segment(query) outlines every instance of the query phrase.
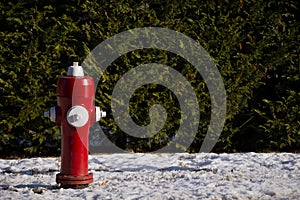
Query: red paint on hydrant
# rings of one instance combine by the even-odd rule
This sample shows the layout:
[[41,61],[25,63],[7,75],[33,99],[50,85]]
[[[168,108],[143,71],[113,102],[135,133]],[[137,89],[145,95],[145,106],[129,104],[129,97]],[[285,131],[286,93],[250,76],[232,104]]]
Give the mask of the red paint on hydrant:
[[93,174],[88,172],[88,146],[89,128],[93,125],[95,121],[99,121],[101,117],[105,117],[105,112],[100,111],[99,107],[94,107],[94,80],[90,77],[84,76],[81,66],[78,66],[78,63],[74,62],[73,66],[70,67],[66,76],[60,76],[57,83],[57,106],[50,109],[50,112],[45,112],[45,116],[49,117],[53,121],[61,128],[62,141],[61,142],[61,171],[56,177],[56,182],[60,184],[63,187],[77,187],[86,186],[93,182]]

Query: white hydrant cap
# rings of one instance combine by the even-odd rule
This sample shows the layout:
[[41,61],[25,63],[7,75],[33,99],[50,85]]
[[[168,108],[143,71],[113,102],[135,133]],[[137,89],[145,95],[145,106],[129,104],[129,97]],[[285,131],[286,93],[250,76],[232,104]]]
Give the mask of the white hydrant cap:
[[88,111],[85,107],[76,105],[70,108],[67,113],[67,120],[70,125],[74,127],[81,127],[85,125],[88,121],[89,119],[89,115]]
[[69,66],[68,69],[67,76],[76,76],[74,77],[84,76],[83,70],[81,65],[80,67],[78,64],[78,62],[73,62],[73,66]]
[[56,107],[52,107],[51,106],[50,111],[48,111],[44,112],[44,117],[50,118],[51,121],[54,122],[56,121]]
[[106,117],[106,112],[101,110],[100,109],[99,107],[95,107],[95,112],[96,116],[94,117],[96,117],[95,121],[100,121],[101,118]]

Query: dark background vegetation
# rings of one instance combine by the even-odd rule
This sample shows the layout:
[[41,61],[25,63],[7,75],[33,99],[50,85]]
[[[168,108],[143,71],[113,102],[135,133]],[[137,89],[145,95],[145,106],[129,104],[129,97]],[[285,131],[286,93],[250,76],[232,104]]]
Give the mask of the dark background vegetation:
[[[43,117],[43,112],[56,104],[56,83],[58,76],[66,73],[67,68],[74,61],[81,63],[89,52],[101,42],[120,32],[139,27],[162,27],[178,31],[198,41],[209,53],[223,77],[227,95],[227,117],[223,132],[213,151],[218,152],[235,152],[254,151],[258,152],[281,151],[300,152],[300,81],[299,46],[300,42],[299,1],[283,0],[235,0],[231,1],[203,0],[151,1],[117,0],[101,1],[89,0],[85,1],[75,0],[62,1],[54,0],[40,1],[32,0],[10,1],[3,0],[0,4],[0,145],[1,157],[20,156],[45,156],[60,155],[60,136],[59,127]],[[158,85],[149,84],[142,87],[133,95],[130,106],[131,114],[137,124],[142,125],[149,123],[148,109],[155,103],[163,105],[169,113],[167,122],[161,132],[156,135],[156,142],[142,141],[132,138],[118,128],[113,120],[110,109],[110,103],[113,87],[121,76],[132,67],[145,63],[155,62],[169,65],[179,71],[192,85],[198,97],[201,116],[197,136],[188,151],[198,152],[207,129],[210,116],[210,98],[205,84],[194,68],[183,59],[168,52],[151,49],[131,52],[117,59],[104,74],[106,80],[100,80],[96,95],[96,104],[108,112],[108,117],[101,120],[101,125],[107,130],[112,130],[114,134],[109,134],[110,139],[122,148],[132,148],[138,152],[150,151],[158,147],[166,135],[175,134],[179,124],[180,112],[176,98],[168,89]]]

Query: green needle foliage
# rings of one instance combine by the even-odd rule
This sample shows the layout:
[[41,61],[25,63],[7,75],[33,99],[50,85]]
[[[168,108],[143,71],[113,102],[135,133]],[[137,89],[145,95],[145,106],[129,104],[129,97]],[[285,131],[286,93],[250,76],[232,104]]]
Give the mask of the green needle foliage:
[[[82,62],[91,50],[103,41],[120,32],[135,28],[146,27],[162,27],[178,31],[192,38],[201,44],[211,56],[223,78],[227,96],[227,115],[224,129],[214,151],[218,152],[255,151],[300,151],[300,75],[299,52],[300,36],[299,13],[299,1],[272,0],[268,1],[259,0],[209,1],[188,0],[166,1],[145,1],[121,0],[99,1],[92,0],[84,1],[38,1],[32,0],[10,1],[3,0],[0,4],[0,136],[0,157],[17,156],[35,156],[58,155],[60,150],[60,128],[43,117],[43,112],[56,104],[56,83],[58,76],[66,73],[67,68],[74,61]],[[143,49],[134,51],[123,55],[112,63],[104,73],[97,87],[95,104],[108,112],[108,116],[100,121],[105,130],[109,139],[124,149],[128,148],[140,152],[152,151],[167,143],[176,133],[180,124],[180,108],[175,96],[168,88],[153,84],[144,85],[133,94],[129,105],[131,118],[139,125],[144,126],[150,123],[149,110],[153,104],[161,104],[169,114],[162,130],[150,139],[137,139],[125,133],[115,124],[111,111],[111,97],[114,86],[124,73],[139,65],[149,63],[158,63],[170,66],[180,72],[189,82],[197,95],[201,117],[197,135],[188,152],[198,152],[209,125],[211,101],[207,88],[200,74],[185,60],[169,52],[153,49]]]

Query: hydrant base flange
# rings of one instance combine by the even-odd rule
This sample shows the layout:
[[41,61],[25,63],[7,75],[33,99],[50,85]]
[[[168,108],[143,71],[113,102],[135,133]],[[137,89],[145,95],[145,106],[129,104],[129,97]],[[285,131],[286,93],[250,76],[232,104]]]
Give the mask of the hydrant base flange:
[[93,182],[93,174],[91,173],[87,173],[89,174],[79,176],[65,175],[61,173],[60,173],[56,175],[56,182],[60,184],[62,188],[70,188],[77,187],[75,188],[82,186],[84,187]]

